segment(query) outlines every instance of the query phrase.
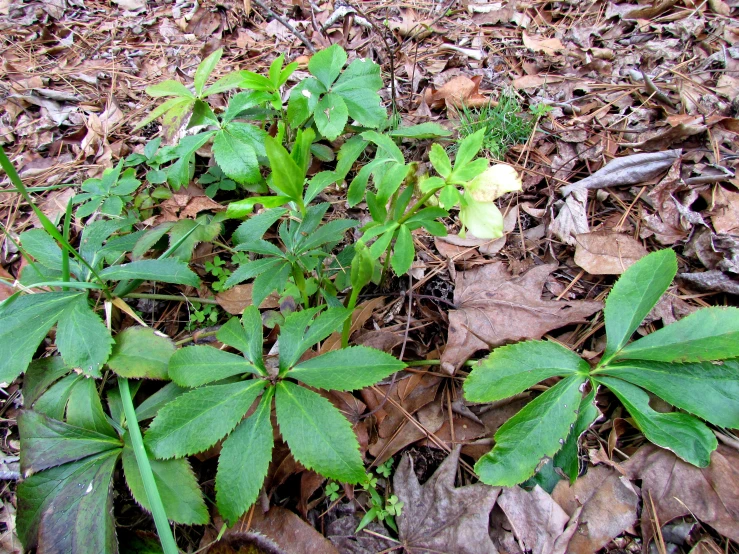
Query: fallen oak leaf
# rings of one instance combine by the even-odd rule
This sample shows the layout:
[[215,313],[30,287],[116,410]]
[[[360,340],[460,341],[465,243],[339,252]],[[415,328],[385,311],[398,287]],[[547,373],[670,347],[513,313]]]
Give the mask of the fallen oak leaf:
[[576,247],[574,259],[576,264],[592,275],[602,275],[609,274],[620,275],[631,265],[648,254],[647,250],[640,242],[628,235],[609,231],[596,231],[594,232],[575,235]]
[[451,79],[440,88],[438,90],[431,86],[424,91],[424,102],[432,109],[440,109],[444,107],[462,108],[463,107],[481,107],[489,104],[494,105],[490,100],[479,92],[479,87],[481,83],[482,77],[478,75],[471,78],[463,75],[459,75]]
[[529,339],[538,339],[551,330],[573,323],[582,323],[588,317],[602,308],[602,303],[593,301],[562,301],[542,300],[535,291],[541,291],[550,273],[558,268],[556,264],[538,266],[517,277],[512,277],[502,262],[477,267],[465,272],[459,272],[455,281],[454,303],[458,309],[449,311],[449,330],[447,346],[441,357],[441,369],[452,375],[476,350],[487,350],[512,342]]
[[403,510],[397,519],[400,542],[408,552],[452,552],[460,554],[497,553],[496,549],[488,533],[490,513],[500,492],[500,487],[493,487],[480,483],[457,488],[454,484],[461,446],[457,445],[454,449],[424,485],[420,485],[413,468],[413,462],[407,454],[403,456],[393,478],[393,491],[404,504]]

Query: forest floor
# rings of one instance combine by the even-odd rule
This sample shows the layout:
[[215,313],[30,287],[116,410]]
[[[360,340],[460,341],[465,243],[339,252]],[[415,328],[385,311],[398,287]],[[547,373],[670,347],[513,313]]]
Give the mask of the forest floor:
[[[234,553],[266,536],[284,552],[477,552],[489,540],[500,553],[598,552],[739,553],[739,438],[729,430],[716,430],[720,445],[709,468],[695,468],[647,442],[616,398],[608,392],[597,395],[602,417],[582,436],[580,477],[573,486],[554,473],[522,488],[481,488],[470,468],[490,448],[493,433],[537,393],[536,387],[509,400],[483,406],[464,403],[460,389],[468,358],[482,358],[489,347],[524,338],[549,338],[593,360],[604,348],[603,313],[586,307],[604,300],[623,268],[652,251],[671,247],[679,256],[678,278],[638,331],[644,335],[702,307],[736,305],[739,292],[739,50],[739,2],[735,0],[664,0],[638,3],[566,0],[358,2],[296,0],[263,4],[247,0],[0,0],[0,142],[28,187],[49,187],[33,195],[46,216],[58,222],[81,183],[142,148],[161,129],[157,123],[133,129],[156,105],[143,89],[168,78],[190,84],[199,61],[221,47],[225,53],[213,77],[243,68],[264,74],[278,53],[301,64],[287,88],[305,76],[310,48],[273,15],[281,16],[317,51],[338,42],[352,58],[370,58],[381,65],[385,86],[380,93],[388,110],[394,103],[404,125],[435,121],[455,133],[447,148],[453,153],[455,135],[465,132],[460,116],[486,131],[486,154],[514,166],[523,177],[523,192],[502,198],[506,236],[494,242],[460,238],[457,217],[447,219],[448,237],[415,236],[417,255],[409,275],[363,297],[353,328],[352,342],[386,350],[406,360],[435,360],[429,369],[415,368],[357,394],[337,393],[333,400],[352,421],[369,468],[388,467],[394,483],[379,474],[381,488],[402,497],[417,494],[398,516],[416,521],[425,532],[401,536],[377,520],[358,533],[353,532],[368,506],[367,493],[346,488],[338,502],[327,499],[324,478],[301,467],[278,443],[260,502],[218,543],[219,523],[193,528],[177,526],[179,545],[191,552]],[[131,304],[148,323],[177,341],[243,310],[248,289],[218,292],[205,285],[193,293],[207,301],[200,307],[186,301],[140,300]],[[22,406],[21,380],[0,389],[1,471],[0,551],[21,552],[15,529],[19,442],[15,419]],[[18,193],[2,193],[8,182],[0,182],[0,278],[13,283],[24,264],[13,237],[40,224]],[[151,211],[145,227],[215,209],[195,183]],[[115,504],[117,524],[145,536],[154,526],[122,488]],[[205,266],[217,256],[232,267],[226,252],[213,242],[199,244],[190,265],[208,284],[218,281]],[[465,308],[461,297],[511,285],[510,308],[483,301]],[[192,461],[207,496],[212,490],[216,451],[207,451]],[[538,298],[567,307],[570,314],[540,319],[523,316]],[[337,210],[362,221],[367,207],[348,208],[341,187],[325,193]],[[407,159],[428,165],[428,142],[403,144]],[[193,328],[193,314],[205,307],[217,315]],[[616,174],[608,162],[628,157],[628,166]],[[548,264],[550,271],[531,274],[530,269]],[[0,301],[13,290],[0,285]]]

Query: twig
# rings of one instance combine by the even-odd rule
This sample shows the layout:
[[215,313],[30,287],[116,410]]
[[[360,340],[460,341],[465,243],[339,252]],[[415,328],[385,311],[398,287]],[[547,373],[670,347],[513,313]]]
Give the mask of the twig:
[[316,53],[315,49],[305,36],[297,30],[287,21],[258,0],[252,0],[252,3],[256,5],[266,12],[267,14],[275,19],[284,26],[300,40],[312,53]]

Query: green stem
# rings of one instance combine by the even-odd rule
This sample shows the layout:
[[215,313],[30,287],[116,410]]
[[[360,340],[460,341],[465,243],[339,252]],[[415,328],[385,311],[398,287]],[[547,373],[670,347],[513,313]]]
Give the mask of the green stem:
[[432,190],[423,195],[398,221],[398,224],[401,225],[407,221],[411,217],[421,208],[422,208],[425,204],[438,190]]
[[350,314],[344,324],[342,331],[342,348],[346,348],[348,345],[349,337],[351,329],[352,321],[351,315],[355,309],[358,298],[361,291],[358,287],[352,289],[347,306]]
[[159,300],[170,301],[186,301],[192,303],[197,302],[201,304],[218,305],[217,300],[213,299],[190,297],[175,295],[148,293],[130,293],[125,296],[126,298]]
[[136,460],[141,476],[164,554],[178,554],[179,551],[171,531],[164,507],[155,482],[153,472],[143,442],[142,436],[139,428],[131,394],[129,387],[128,380],[123,378],[118,378],[118,384],[129,433]]
[[[63,236],[66,241],[69,241],[72,209],[72,203],[71,198],[67,205],[63,227]],[[69,257],[71,254],[65,246],[63,251],[62,262],[62,281],[69,282],[70,278]],[[66,287],[62,287],[63,292],[69,289]]]
[[296,285],[300,291],[303,304],[305,309],[309,308],[309,298],[306,291],[306,285],[304,276],[299,264],[297,262],[292,265],[292,275]]
[[175,346],[180,346],[188,343],[198,339],[216,335],[220,329],[220,326],[218,330],[211,331],[199,333],[195,335],[186,338],[179,341],[175,342]]

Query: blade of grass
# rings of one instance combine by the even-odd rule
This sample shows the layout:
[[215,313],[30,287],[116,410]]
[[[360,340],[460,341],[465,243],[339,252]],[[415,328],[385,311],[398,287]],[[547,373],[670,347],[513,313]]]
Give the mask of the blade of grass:
[[118,378],[119,389],[129,433],[136,460],[141,476],[164,554],[178,554],[178,549],[170,528],[164,507],[155,482],[153,472],[143,442],[142,436],[139,428],[131,394],[129,387],[128,380],[123,378]]

